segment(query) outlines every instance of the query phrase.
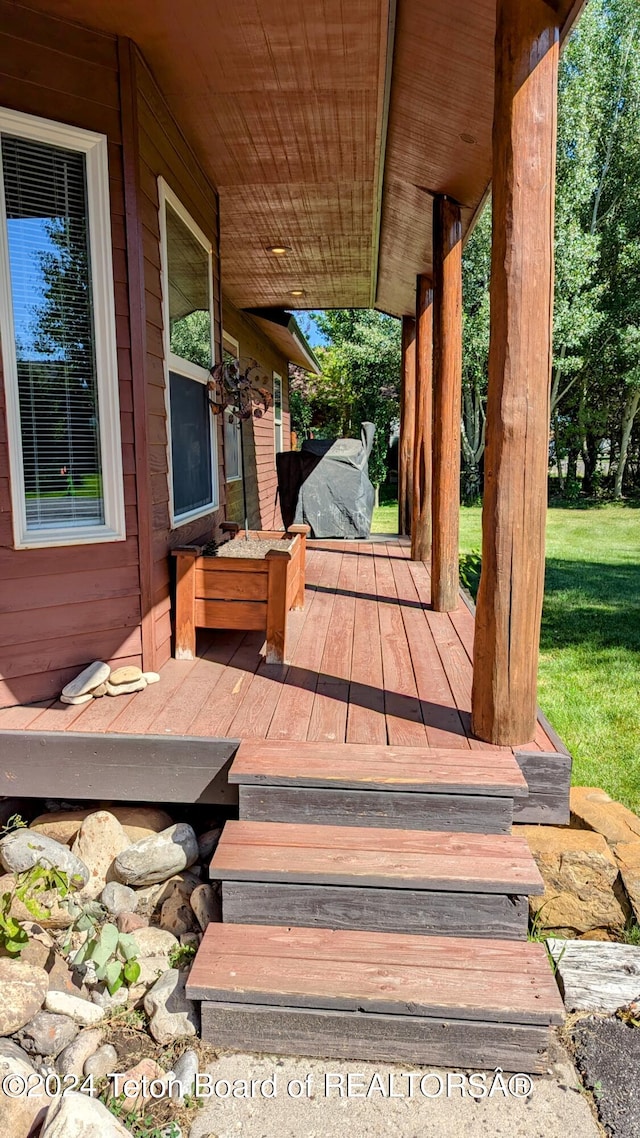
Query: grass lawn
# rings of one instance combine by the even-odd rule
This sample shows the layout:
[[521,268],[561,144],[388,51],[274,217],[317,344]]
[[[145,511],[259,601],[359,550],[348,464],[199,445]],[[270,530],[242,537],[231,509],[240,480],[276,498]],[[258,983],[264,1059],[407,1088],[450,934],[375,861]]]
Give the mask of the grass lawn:
[[[548,511],[546,576],[539,675],[539,704],[566,743],[574,758],[573,779],[575,784],[599,786],[640,813],[640,510],[631,507],[608,505],[586,509],[552,508]],[[474,507],[461,509],[461,553],[479,551],[481,544],[481,510]],[[377,509],[373,527],[376,532],[392,532],[397,529],[397,506],[388,503]]]

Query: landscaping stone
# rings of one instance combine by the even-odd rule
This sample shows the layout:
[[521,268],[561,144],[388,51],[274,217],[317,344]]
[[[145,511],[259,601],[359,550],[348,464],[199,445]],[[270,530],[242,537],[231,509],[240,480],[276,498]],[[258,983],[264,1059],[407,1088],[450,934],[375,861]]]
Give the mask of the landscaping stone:
[[136,890],[136,894],[138,899],[137,912],[150,915],[161,907],[163,903],[177,891],[179,891],[185,903],[188,903],[193,890],[202,882],[195,872],[187,870],[171,877],[166,881]]
[[62,695],[70,697],[75,697],[82,696],[89,693],[96,687],[108,679],[111,670],[108,664],[98,661],[90,665],[81,672],[63,688]]
[[108,989],[105,985],[100,985],[92,990],[90,1000],[99,1007],[107,1011],[124,1006],[129,1002],[129,990],[126,986],[122,986],[113,994],[109,993]]
[[48,987],[48,975],[44,969],[22,961],[18,959],[0,958],[0,1036],[11,1035],[30,1022],[43,1005]]
[[184,901],[180,894],[177,890],[163,903],[160,918],[160,927],[172,933],[178,937],[184,933],[195,931],[198,927],[197,918],[188,900]]
[[221,921],[221,909],[218,895],[211,885],[201,884],[191,894],[190,903],[200,927],[204,931],[209,923]]
[[97,1099],[81,1093],[72,1092],[56,1100],[49,1108],[40,1138],[131,1138],[130,1131]]
[[49,977],[49,992],[67,993],[75,997],[81,997],[86,993],[77,970],[71,968],[65,959],[58,953],[53,953],[46,967]]
[[104,1016],[104,1010],[88,1000],[70,994],[66,992],[48,991],[44,1005],[46,1011],[70,1017],[75,1022],[81,1026],[95,1026]]
[[111,1044],[104,1044],[95,1051],[95,1053],[88,1057],[84,1065],[83,1073],[85,1077],[92,1076],[96,1081],[100,1079],[105,1078],[108,1074],[117,1070],[118,1057],[116,1049]]
[[89,878],[89,871],[86,865],[69,850],[67,846],[31,829],[20,829],[9,834],[0,841],[0,861],[7,872],[16,873],[27,871],[38,865],[55,868],[67,874],[70,881],[77,882],[85,886]]
[[113,865],[117,856],[129,847],[131,843],[120,823],[114,815],[107,811],[99,811],[88,816],[82,823],[72,847],[72,853],[82,861],[89,869],[89,880],[83,888],[82,893],[84,899],[97,899],[107,884],[113,877]]
[[108,683],[104,682],[94,689],[91,694],[93,698],[99,698],[104,697],[107,693],[107,684]]
[[113,686],[119,686],[124,684],[128,684],[139,681],[143,678],[143,672],[138,666],[131,665],[118,668],[112,671],[108,678],[109,684]]
[[140,975],[136,984],[130,987],[130,1000],[136,1001],[142,998],[150,987],[169,969],[169,957],[172,951],[179,947],[179,940],[169,932],[155,927],[149,927],[135,932],[134,937],[139,950],[138,957],[138,962],[140,966]]
[[599,833],[562,827],[524,825],[517,828],[518,833],[526,839],[545,883],[545,895],[530,897],[530,908],[541,928],[568,932],[570,936],[598,929],[618,933],[625,927],[629,912],[627,903],[617,882],[618,868],[616,861],[605,840]]
[[126,913],[133,914],[137,906],[137,895],[135,891],[129,887],[114,880],[106,884],[100,896],[100,900],[109,913],[117,917],[120,913]]
[[[118,819],[131,843],[166,829],[174,823],[171,817],[165,810],[151,806],[134,807],[123,805],[109,805],[109,812]],[[63,844],[71,844],[76,837],[82,823],[89,816],[97,812],[97,807],[92,807],[74,810],[58,810],[45,813],[36,817],[30,825],[30,830],[46,835]]]
[[7,1059],[16,1059],[22,1062],[27,1062],[33,1071],[34,1068],[31,1060],[22,1049],[14,1040],[7,1038],[0,1038],[0,1057]]
[[161,678],[160,674],[156,672],[143,672],[143,677],[149,685],[159,682]]
[[[61,902],[59,894],[56,889],[52,889],[38,894],[38,904],[42,911],[46,910],[48,915],[39,917],[38,924],[46,929],[65,929],[71,924],[73,919],[66,908]],[[33,920],[33,915],[23,902],[14,896],[11,904],[10,915],[21,922],[28,922]],[[13,892],[16,885],[15,875],[7,874],[0,877],[0,895],[6,892]]]
[[138,930],[149,926],[149,918],[137,913],[124,912],[117,915],[116,920],[116,924],[120,933],[133,934]]
[[199,854],[199,860],[207,864],[211,858],[220,838],[222,831],[221,826],[207,831],[199,836],[198,840]]
[[199,1071],[199,1058],[197,1052],[190,1050],[185,1052],[176,1061],[173,1068],[174,1077],[180,1085],[180,1089],[177,1087],[172,1088],[172,1096],[182,1100],[185,1096],[194,1095],[196,1077]]
[[102,1029],[93,1028],[81,1032],[72,1043],[59,1054],[56,1063],[57,1070],[61,1076],[72,1075],[79,1079],[83,1077],[85,1063],[100,1047],[103,1037]]
[[[133,1094],[126,1094],[126,1103],[127,1111],[139,1113],[146,1103],[155,1101],[163,1096],[157,1093],[160,1089],[158,1084],[163,1084],[168,1091],[169,1076],[156,1061],[150,1058],[143,1058],[140,1062],[122,1073],[122,1077],[118,1081],[120,1094],[126,1093],[124,1088],[128,1079],[141,1085],[137,1095]],[[151,1094],[149,1083],[154,1083],[154,1093]],[[115,1086],[112,1086],[110,1094],[115,1095]]]
[[572,1032],[576,1063],[586,1087],[593,1092],[600,1120],[608,1133],[618,1138],[636,1138],[640,1131],[640,1097],[636,1092],[638,1073],[640,1066],[640,1030],[629,1026],[618,1018],[595,1016],[581,1019],[574,1025]]
[[51,1013],[47,1011],[40,1011],[16,1034],[22,1048],[29,1054],[55,1057],[75,1039],[79,1031],[78,1025],[71,1019],[65,1015]]
[[114,685],[109,682],[106,685],[106,694],[113,697],[128,694],[132,694],[144,690],[147,685],[145,679],[141,678],[137,680],[129,683],[121,683],[118,685]]
[[75,696],[68,696],[62,693],[59,698],[63,704],[72,705],[82,705],[92,701],[94,697],[92,693]]
[[640,840],[636,841],[619,843],[615,847],[614,853],[619,867],[623,885],[636,918],[640,923]]
[[157,834],[146,838],[132,845],[117,857],[114,864],[114,870],[119,880],[125,884],[142,886],[162,882],[191,865],[198,858],[198,847],[196,835],[191,826],[185,823],[178,823]]
[[155,1040],[162,1045],[167,1045],[178,1038],[195,1036],[198,1030],[199,1022],[195,1003],[187,999],[185,993],[186,973],[175,969],[169,969],[148,992],[144,1000],[144,1009],[150,1019],[149,1030]]
[[[44,1087],[38,1095],[19,1094],[15,1098],[3,1093],[0,1098],[0,1124],[5,1138],[25,1138],[36,1133],[46,1114],[52,1100],[45,1092]],[[0,1086],[4,1083],[5,1078],[15,1075],[17,1080],[33,1078],[34,1069],[24,1054],[16,1046],[15,1050],[21,1054],[7,1054],[0,1050]],[[4,1045],[10,1041],[1,1041]]]
[[620,842],[632,842],[640,839],[640,817],[621,804],[613,800],[602,789],[589,787],[572,787],[570,793],[571,825],[580,825],[599,833],[604,837],[610,845],[615,846]]

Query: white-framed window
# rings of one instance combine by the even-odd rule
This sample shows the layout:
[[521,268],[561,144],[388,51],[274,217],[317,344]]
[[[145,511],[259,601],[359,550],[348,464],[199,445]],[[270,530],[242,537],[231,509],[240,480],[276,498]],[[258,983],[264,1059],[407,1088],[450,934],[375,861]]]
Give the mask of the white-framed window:
[[165,181],[159,177],[160,211],[169,464],[169,494],[172,527],[177,527],[212,511],[218,504],[217,453],[215,424],[209,405],[208,386],[211,366],[215,359],[213,306],[212,245]]
[[[227,482],[242,480],[242,430],[240,421],[225,410],[224,415],[224,437],[225,477]],[[225,361],[239,361],[239,341],[223,331],[223,354]]]
[[283,449],[283,431],[282,378],[275,371],[273,374],[273,398],[274,420],[274,445],[276,454],[280,453]]
[[14,537],[15,547],[25,548],[123,540],[126,536],[122,468],[110,214],[107,139],[102,135],[10,110],[0,109],[0,332],[6,400]]

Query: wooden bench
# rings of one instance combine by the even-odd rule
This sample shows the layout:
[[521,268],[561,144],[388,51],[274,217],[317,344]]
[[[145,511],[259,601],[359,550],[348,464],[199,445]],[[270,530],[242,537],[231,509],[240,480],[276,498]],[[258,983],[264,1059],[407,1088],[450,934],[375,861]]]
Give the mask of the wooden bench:
[[487,1069],[534,1072],[545,1069],[549,1025],[562,1023],[564,1008],[542,944],[537,943],[412,936],[355,931],[221,924],[209,926],[187,982],[187,997],[202,1002],[202,1038],[218,1047],[258,1052],[352,1059],[461,1067],[481,1065]]

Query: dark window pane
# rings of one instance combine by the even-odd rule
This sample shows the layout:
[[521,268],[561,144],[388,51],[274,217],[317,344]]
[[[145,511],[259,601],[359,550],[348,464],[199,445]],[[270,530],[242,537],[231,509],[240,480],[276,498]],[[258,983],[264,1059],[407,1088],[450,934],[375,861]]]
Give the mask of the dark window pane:
[[210,302],[209,253],[168,203],[166,209],[167,259],[169,297],[170,349],[175,355],[194,364],[210,369],[212,361],[212,339]]
[[177,517],[212,503],[212,477],[210,412],[206,385],[171,372],[170,380],[171,439],[174,511]]

